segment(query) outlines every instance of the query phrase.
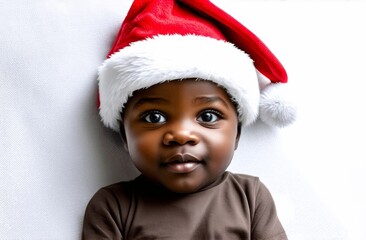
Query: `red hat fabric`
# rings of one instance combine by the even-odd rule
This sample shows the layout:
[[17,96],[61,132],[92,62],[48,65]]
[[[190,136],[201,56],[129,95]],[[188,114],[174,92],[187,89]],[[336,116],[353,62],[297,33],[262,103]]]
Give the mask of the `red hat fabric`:
[[[245,127],[255,121],[259,113],[263,121],[275,126],[284,126],[293,122],[295,115],[295,108],[283,98],[277,87],[287,82],[287,75],[285,69],[274,55],[258,37],[231,16],[207,0],[135,0],[132,5],[122,25],[107,59],[99,69],[99,86],[100,114],[105,125],[119,131],[119,122],[124,105],[134,91],[167,81],[195,78],[212,81],[226,89],[238,106],[239,120]],[[276,87],[268,87],[260,94],[259,83],[264,79]]]

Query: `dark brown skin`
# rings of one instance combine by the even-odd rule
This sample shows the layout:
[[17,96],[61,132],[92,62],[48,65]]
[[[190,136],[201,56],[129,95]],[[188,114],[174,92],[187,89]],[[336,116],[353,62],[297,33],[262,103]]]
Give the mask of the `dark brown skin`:
[[191,79],[180,81],[176,80],[153,86],[147,89],[136,91],[127,104],[123,112],[123,121],[121,125],[121,134],[127,149],[135,165],[145,177],[158,184],[163,186],[171,191],[179,193],[192,193],[208,187],[224,173],[231,161],[240,137],[240,128],[235,107],[224,89],[209,81],[198,81]]

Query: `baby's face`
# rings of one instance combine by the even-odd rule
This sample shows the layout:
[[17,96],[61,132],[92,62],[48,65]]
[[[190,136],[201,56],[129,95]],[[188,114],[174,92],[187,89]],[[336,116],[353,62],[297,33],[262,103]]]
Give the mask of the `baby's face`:
[[147,89],[137,91],[124,108],[122,130],[129,153],[134,163],[144,176],[174,192],[186,193],[198,191],[212,184],[227,168],[233,156],[239,138],[237,112],[225,90],[208,81],[198,81],[187,79],[182,81],[173,81],[155,85]]

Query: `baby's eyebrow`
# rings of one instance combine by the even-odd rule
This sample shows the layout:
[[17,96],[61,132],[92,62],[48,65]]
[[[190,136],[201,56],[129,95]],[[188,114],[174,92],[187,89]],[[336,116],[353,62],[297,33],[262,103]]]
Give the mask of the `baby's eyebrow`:
[[195,98],[195,102],[201,104],[209,103],[220,102],[226,106],[228,106],[228,103],[220,97],[218,96],[202,96],[204,97],[199,97]]
[[169,101],[163,98],[147,97],[143,98],[142,98],[137,101],[134,105],[134,107],[138,107],[144,104],[149,103],[147,104],[155,103],[159,103],[168,104],[169,102]]

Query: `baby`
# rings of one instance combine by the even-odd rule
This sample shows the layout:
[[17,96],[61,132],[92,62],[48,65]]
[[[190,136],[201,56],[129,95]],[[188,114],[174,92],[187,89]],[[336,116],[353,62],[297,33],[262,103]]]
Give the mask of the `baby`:
[[[259,115],[265,123],[282,127],[294,121],[295,109],[281,97],[280,91],[287,79],[286,73],[279,61],[259,39],[239,22],[207,0],[135,0],[123,23],[108,58],[99,69],[100,114],[105,125],[120,133],[125,147],[141,175],[131,181],[121,182],[102,188],[93,196],[86,209],[83,228],[83,239],[235,239],[278,240],[287,239],[286,234],[277,216],[275,205],[270,193],[257,177],[225,171],[232,159],[243,129],[255,121]],[[267,81],[267,86],[260,91],[259,84]]]

